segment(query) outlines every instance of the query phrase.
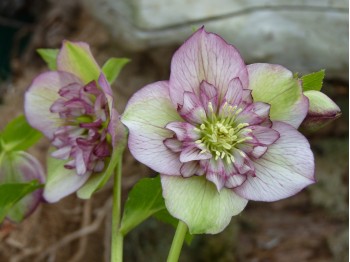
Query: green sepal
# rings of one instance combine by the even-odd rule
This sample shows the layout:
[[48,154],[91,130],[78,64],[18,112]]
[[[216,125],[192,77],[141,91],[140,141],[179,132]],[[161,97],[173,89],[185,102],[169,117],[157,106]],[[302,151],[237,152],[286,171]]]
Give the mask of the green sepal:
[[118,76],[120,72],[126,64],[130,62],[130,59],[126,58],[109,58],[105,63],[102,68],[102,71],[105,75],[109,84],[111,84],[115,81]]
[[26,120],[25,115],[20,115],[7,124],[4,129],[0,134],[0,145],[1,143],[0,151],[7,151],[5,152],[14,151],[25,150],[37,143],[42,136],[40,132],[30,126]]
[[118,158],[123,154],[126,144],[126,140],[122,139],[123,140],[120,140],[116,148],[114,149],[108,165],[105,171],[97,174],[93,174],[89,179],[77,192],[77,196],[82,199],[90,199],[93,194],[94,193],[98,190],[102,188],[108,181],[115,171]]
[[307,91],[311,90],[320,91],[322,87],[323,83],[323,80],[325,76],[325,71],[323,68],[322,70],[306,75],[305,75],[301,77],[302,83],[303,91]]
[[60,49],[38,49],[36,50],[42,59],[46,62],[49,69],[52,70],[57,70],[57,58],[59,50]]
[[12,183],[0,184],[0,223],[3,221],[7,214],[16,203],[17,203],[23,198],[27,195],[36,190],[44,186],[37,181],[38,180],[34,180],[28,183]]
[[59,53],[57,59],[57,69],[63,71],[68,72],[76,76],[82,80],[84,84],[86,84],[91,81],[99,78],[101,71],[92,54],[89,47],[86,43],[78,42],[72,42],[65,40]]

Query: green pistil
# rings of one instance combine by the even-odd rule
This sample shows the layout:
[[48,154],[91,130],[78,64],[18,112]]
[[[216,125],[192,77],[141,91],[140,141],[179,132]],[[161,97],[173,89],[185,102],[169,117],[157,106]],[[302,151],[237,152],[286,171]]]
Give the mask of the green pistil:
[[93,120],[91,116],[87,115],[82,115],[80,116],[75,118],[76,123],[80,124],[81,123],[89,123],[93,122]]
[[[247,129],[248,123],[242,123],[238,124],[234,122],[237,116],[242,110],[236,106],[232,106],[226,103],[224,105],[222,109],[222,113],[218,117],[214,112],[212,104],[209,101],[208,108],[210,109],[208,118],[195,130],[201,135],[201,139],[197,140],[196,143],[202,145],[205,149],[200,152],[203,153],[209,151],[214,157],[216,161],[220,158],[224,160],[229,164],[235,162],[234,156],[232,155],[232,151],[236,146],[236,145],[244,142],[244,141],[252,139],[250,136],[244,137],[240,137],[240,133],[245,132],[251,132],[251,129]],[[242,156],[245,156],[244,152],[243,153],[240,149],[239,152]]]

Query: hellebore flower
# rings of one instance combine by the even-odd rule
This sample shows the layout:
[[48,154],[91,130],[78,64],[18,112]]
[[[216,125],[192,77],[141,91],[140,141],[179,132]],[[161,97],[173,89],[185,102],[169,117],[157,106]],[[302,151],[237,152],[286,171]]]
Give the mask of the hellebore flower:
[[25,111],[28,122],[50,139],[52,144],[56,149],[50,156],[60,160],[54,163],[55,168],[45,187],[44,196],[47,201],[54,202],[79,189],[93,174],[100,173],[105,170],[114,148],[123,135],[124,131],[117,112],[113,107],[112,90],[104,75],[94,59],[87,44],[64,41],[63,45],[57,56],[57,71],[46,72],[35,78],[25,95]]
[[308,142],[296,129],[305,118],[308,108],[308,99],[303,95],[299,81],[295,80],[291,72],[279,65],[253,64],[247,67],[236,49],[218,36],[207,32],[202,28],[190,37],[177,51],[172,58],[170,80],[157,82],[146,86],[135,94],[130,100],[122,117],[122,121],[129,129],[129,147],[135,158],[161,174],[162,187],[166,205],[170,213],[187,224],[191,233],[217,233],[222,231],[230,221],[232,216],[241,212],[249,200],[273,201],[288,197],[295,194],[308,185],[314,182],[314,165],[313,156]]
[[301,125],[302,129],[308,132],[313,132],[325,126],[334,120],[340,117],[341,113],[340,109],[328,96],[321,92],[314,90],[304,91],[304,95],[309,99],[309,108],[308,113]]
[[[29,182],[33,180],[38,180],[39,183],[45,183],[45,178],[43,168],[36,158],[29,154],[23,151],[16,151],[12,152],[7,152],[0,155],[0,184],[11,183],[24,183]],[[42,200],[43,191],[44,190],[40,188],[31,193],[27,195],[12,207],[6,217],[13,221],[19,222],[30,215],[36,208]]]

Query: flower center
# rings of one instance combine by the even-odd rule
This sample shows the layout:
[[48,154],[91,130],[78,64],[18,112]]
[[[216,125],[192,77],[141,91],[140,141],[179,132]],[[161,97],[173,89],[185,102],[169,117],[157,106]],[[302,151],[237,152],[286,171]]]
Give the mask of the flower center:
[[[224,105],[219,115],[216,115],[210,102],[208,103],[209,112],[209,116],[200,126],[195,129],[200,135],[200,139],[195,142],[205,148],[201,153],[209,151],[215,158],[215,160],[221,159],[226,160],[227,164],[235,162],[233,151],[237,145],[242,143],[253,138],[248,134],[253,130],[246,128],[249,123],[237,123],[236,119],[237,115],[243,110],[237,108],[237,106],[232,106],[226,103]],[[244,154],[241,150],[237,149],[240,154]]]

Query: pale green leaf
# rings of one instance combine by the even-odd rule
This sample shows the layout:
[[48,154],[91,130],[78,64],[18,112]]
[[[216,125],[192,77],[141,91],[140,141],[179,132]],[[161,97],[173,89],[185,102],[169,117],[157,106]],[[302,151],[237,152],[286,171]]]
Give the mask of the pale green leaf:
[[46,62],[50,70],[55,70],[57,69],[57,65],[56,60],[57,62],[57,57],[59,50],[60,49],[37,49],[38,54],[40,55],[42,59]]
[[108,59],[104,65],[103,64],[102,70],[106,77],[109,83],[111,84],[115,81],[118,76],[120,72],[126,64],[130,62],[130,59],[126,58],[111,58],[109,59]]
[[305,91],[311,90],[320,91],[322,87],[323,83],[323,80],[325,76],[325,71],[324,69],[320,70],[320,71],[306,75],[305,75],[301,77],[303,89]]

